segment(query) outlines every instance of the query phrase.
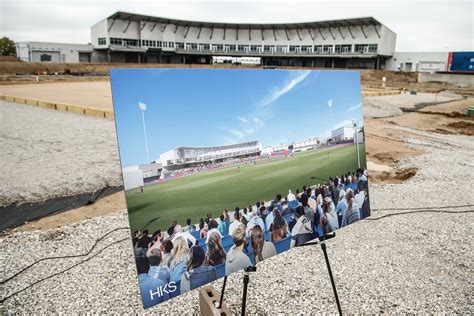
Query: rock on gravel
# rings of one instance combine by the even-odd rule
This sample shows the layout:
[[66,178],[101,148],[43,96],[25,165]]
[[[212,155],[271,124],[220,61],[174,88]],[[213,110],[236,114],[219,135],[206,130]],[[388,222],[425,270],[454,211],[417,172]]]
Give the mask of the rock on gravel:
[[[413,313],[417,312],[468,314],[474,313],[474,288],[472,280],[474,273],[474,246],[472,237],[474,218],[472,171],[474,167],[474,137],[436,134],[407,129],[413,136],[406,140],[410,145],[424,150],[425,154],[402,162],[401,167],[417,167],[418,173],[404,184],[372,185],[370,189],[373,212],[371,217],[338,231],[338,237],[327,242],[328,251],[344,314]],[[93,258],[66,272],[38,284],[4,301],[1,308],[4,313],[49,314],[53,312],[69,314],[74,313],[144,313],[139,296],[130,240],[128,239],[106,249]],[[337,312],[322,252],[318,246],[294,249],[260,263],[257,272],[251,276],[248,297],[248,312],[255,314],[300,314]],[[36,259],[51,255],[63,255],[85,252],[100,235],[114,228],[127,225],[126,211],[120,214],[105,216],[53,231],[16,233],[2,239],[0,245],[2,256],[0,268],[2,278],[9,276]],[[87,257],[44,261],[1,287],[2,298],[44,277],[68,267]],[[193,291],[148,310],[149,314],[198,314],[198,291]],[[232,312],[239,313],[242,290],[242,272],[229,276],[225,299]],[[125,229],[112,233],[99,243],[93,254],[112,242],[129,236]],[[216,281],[213,285],[220,289],[221,281]],[[423,207],[431,210],[415,209]]]
[[0,160],[2,164],[0,171],[0,207],[7,206],[16,203],[21,204],[26,202],[33,203],[59,197],[90,193],[106,187],[122,186],[114,122],[109,120],[64,112],[39,108],[0,101]]

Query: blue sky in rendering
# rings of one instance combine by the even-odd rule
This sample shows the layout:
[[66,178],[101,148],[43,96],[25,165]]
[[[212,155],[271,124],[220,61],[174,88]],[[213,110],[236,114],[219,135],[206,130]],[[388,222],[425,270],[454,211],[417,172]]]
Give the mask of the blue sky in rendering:
[[201,69],[140,69],[111,69],[112,92],[121,159],[123,167],[147,163],[142,117],[137,102],[146,103],[145,122],[151,161],[158,159],[160,154],[179,146],[189,146],[194,147],[222,145],[255,140],[260,140],[263,146],[275,145],[317,137],[329,137],[332,130],[338,127],[351,126],[351,120],[357,120],[359,126],[363,125],[363,116],[361,102],[360,80],[358,71],[310,71],[288,70]]

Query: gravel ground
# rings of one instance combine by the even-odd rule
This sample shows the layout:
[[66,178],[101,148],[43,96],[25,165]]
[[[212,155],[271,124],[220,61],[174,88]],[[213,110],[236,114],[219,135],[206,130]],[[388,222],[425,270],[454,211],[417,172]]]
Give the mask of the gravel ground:
[[109,186],[121,186],[121,175],[116,140],[114,121],[57,111],[39,108],[0,101],[0,160],[2,164],[0,171],[0,207],[27,202],[33,203],[40,202],[53,198],[93,192]]
[[[53,198],[89,193],[110,186],[122,186],[121,174],[116,141],[115,127],[112,121],[85,116],[0,101],[0,158],[4,167],[0,169],[0,180],[7,179],[9,181],[0,181],[0,207],[16,204],[41,202]],[[364,115],[371,117],[386,117],[403,114],[399,107],[413,107],[416,103],[433,102],[434,94],[420,93],[416,95],[407,94],[388,96],[364,97]],[[438,101],[443,102],[459,98],[459,96],[448,92],[438,94]],[[74,91],[76,98],[79,91]],[[17,165],[21,161],[21,168]]]
[[[344,313],[425,313],[446,312],[460,314],[474,313],[474,286],[473,282],[474,246],[472,238],[474,218],[474,206],[454,207],[473,204],[474,183],[471,179],[474,166],[474,137],[436,134],[404,129],[413,135],[408,141],[412,146],[424,150],[426,154],[401,162],[402,167],[417,167],[418,171],[416,176],[402,184],[371,186],[372,217],[342,229],[336,238],[328,241],[328,251]],[[90,312],[127,313],[144,313],[139,296],[130,240],[126,239],[106,249],[95,257],[69,271],[40,283],[4,301],[0,307],[4,313],[47,314],[54,312],[69,314]],[[283,314],[336,313],[336,308],[322,253],[319,246],[291,250],[279,256],[271,258],[259,265],[259,271],[251,276],[248,298],[248,312],[262,314]],[[0,271],[2,278],[8,277],[36,259],[51,255],[66,255],[86,252],[97,237],[114,228],[128,226],[126,211],[89,220],[59,230],[16,233],[2,239],[0,245],[2,256]],[[69,267],[88,257],[44,261],[0,287],[2,298],[50,274]],[[151,314],[198,314],[198,291],[194,291],[147,310]],[[233,313],[239,313],[242,287],[242,272],[229,276],[225,300]],[[128,230],[119,230],[100,241],[93,254],[110,243],[128,237]],[[412,210],[408,215],[406,208],[432,207],[437,213]],[[222,281],[217,281],[213,284],[219,289]]]

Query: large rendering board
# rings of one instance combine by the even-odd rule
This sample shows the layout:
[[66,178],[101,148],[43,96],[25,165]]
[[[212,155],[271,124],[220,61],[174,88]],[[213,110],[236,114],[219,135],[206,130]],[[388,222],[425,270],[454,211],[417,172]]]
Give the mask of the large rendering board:
[[322,235],[358,221],[370,215],[364,136],[364,130],[359,71],[325,71],[222,69],[111,69],[111,78],[117,134],[134,252],[143,304],[147,308],[274,256]]

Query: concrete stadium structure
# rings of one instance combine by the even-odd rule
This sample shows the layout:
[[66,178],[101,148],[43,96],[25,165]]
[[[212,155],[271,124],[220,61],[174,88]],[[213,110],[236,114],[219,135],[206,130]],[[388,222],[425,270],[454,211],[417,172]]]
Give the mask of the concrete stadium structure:
[[165,168],[170,170],[174,167],[181,168],[198,163],[198,164],[208,162],[220,162],[228,159],[248,156],[251,155],[259,154],[262,147],[260,141],[251,141],[242,143],[211,147],[179,147],[166,152],[160,155],[159,163]]
[[371,17],[314,22],[262,24],[220,23],[208,21],[189,21],[129,13],[118,11],[91,27],[91,40],[94,50],[93,60],[101,62],[165,63],[195,63],[210,64],[213,56],[260,57],[262,65],[338,68],[383,68],[386,59],[393,55],[396,41],[396,34],[377,20]]

